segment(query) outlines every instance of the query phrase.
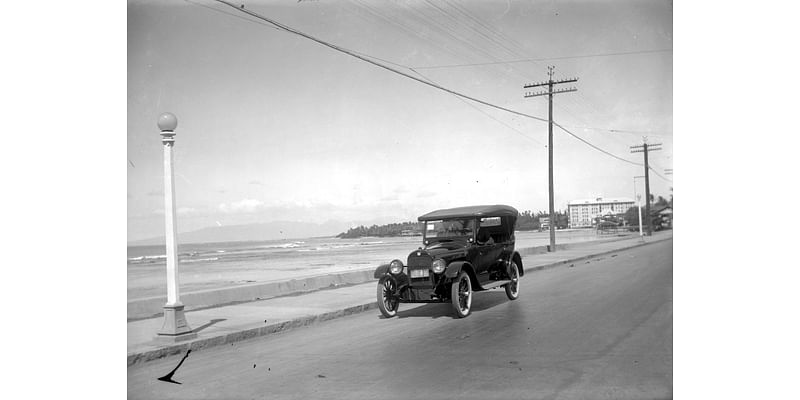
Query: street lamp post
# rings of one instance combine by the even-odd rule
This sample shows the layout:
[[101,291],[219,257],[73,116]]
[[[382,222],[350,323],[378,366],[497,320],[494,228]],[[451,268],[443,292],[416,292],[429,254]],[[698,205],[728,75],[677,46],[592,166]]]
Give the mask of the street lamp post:
[[174,182],[173,161],[174,131],[177,125],[177,118],[172,113],[164,113],[159,116],[157,124],[161,132],[164,155],[164,174],[166,254],[167,290],[167,303],[163,306],[164,316],[163,327],[157,332],[157,338],[176,342],[195,338],[196,335],[189,326],[184,316],[184,305],[180,302],[179,293],[179,282],[177,248],[176,202],[174,192]]
[[637,200],[638,217],[639,221],[639,229],[640,237],[644,238],[643,237],[642,216],[641,203],[641,195],[638,194],[636,188],[636,179],[639,178],[644,178],[644,176],[634,176],[634,194]]
[[638,211],[639,229],[640,237],[643,237],[642,219],[641,206],[641,195],[637,195],[637,207]]

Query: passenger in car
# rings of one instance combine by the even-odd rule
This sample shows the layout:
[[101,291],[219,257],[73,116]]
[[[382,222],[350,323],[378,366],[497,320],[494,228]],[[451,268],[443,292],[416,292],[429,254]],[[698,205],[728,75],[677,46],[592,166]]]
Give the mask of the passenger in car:
[[494,244],[494,240],[490,234],[488,230],[482,229],[478,232],[477,241],[479,244],[488,245]]

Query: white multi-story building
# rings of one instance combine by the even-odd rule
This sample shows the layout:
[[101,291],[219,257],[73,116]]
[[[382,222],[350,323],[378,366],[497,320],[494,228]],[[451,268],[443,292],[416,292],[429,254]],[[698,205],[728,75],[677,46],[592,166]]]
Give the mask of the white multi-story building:
[[623,214],[631,207],[635,206],[634,200],[627,198],[605,198],[600,197],[592,199],[583,199],[570,201],[568,205],[569,215],[569,223],[571,228],[586,227],[594,226],[595,218],[609,214],[614,215]]

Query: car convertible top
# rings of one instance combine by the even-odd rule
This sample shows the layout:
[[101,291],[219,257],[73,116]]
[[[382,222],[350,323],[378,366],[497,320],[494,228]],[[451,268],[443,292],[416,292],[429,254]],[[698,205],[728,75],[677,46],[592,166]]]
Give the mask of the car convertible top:
[[480,206],[473,206],[436,210],[418,217],[418,221],[426,221],[455,218],[476,217],[513,217],[515,220],[518,216],[518,211],[513,207],[505,205],[484,205]]

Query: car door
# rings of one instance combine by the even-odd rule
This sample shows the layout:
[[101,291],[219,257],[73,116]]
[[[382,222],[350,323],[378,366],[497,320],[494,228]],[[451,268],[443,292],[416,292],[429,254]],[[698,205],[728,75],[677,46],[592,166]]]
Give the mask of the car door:
[[497,228],[500,224],[500,217],[489,217],[487,218],[481,218],[476,237],[476,244],[478,247],[478,264],[480,265],[475,266],[478,279],[481,284],[489,282],[492,269],[497,265],[497,261],[501,256],[504,247],[504,243],[495,241]]

